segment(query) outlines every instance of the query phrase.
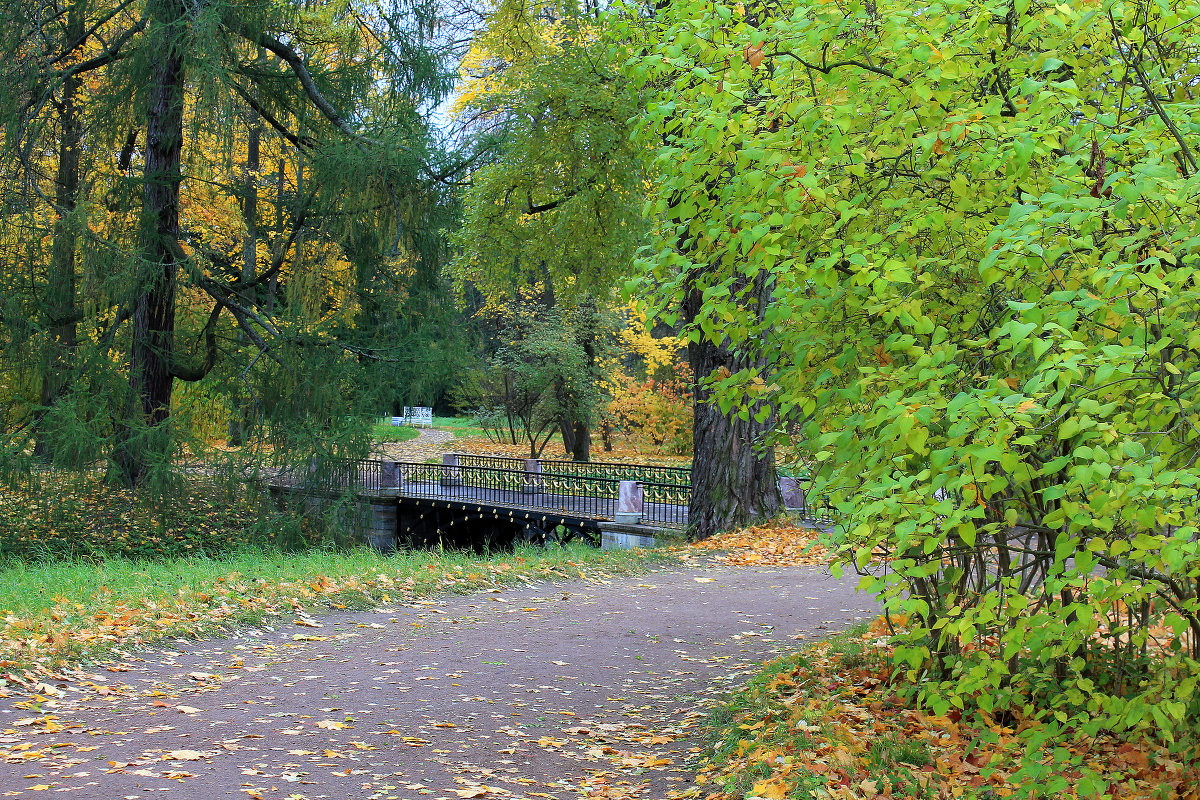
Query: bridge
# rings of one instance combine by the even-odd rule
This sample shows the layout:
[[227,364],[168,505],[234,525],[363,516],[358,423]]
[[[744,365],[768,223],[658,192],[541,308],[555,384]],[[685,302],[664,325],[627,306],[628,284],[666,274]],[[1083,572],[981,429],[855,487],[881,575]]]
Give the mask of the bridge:
[[[514,541],[565,541],[579,537],[598,545],[605,525],[647,536],[686,528],[691,469],[606,462],[580,462],[446,453],[441,464],[374,460],[342,462],[303,474],[277,473],[266,482],[275,495],[299,495],[315,510],[324,510],[334,498],[354,497],[362,507],[355,525],[372,544],[387,551],[402,543],[417,546],[441,543],[478,548],[510,545]],[[622,482],[626,488],[622,506]]]
[[[547,542],[581,538],[598,545],[605,530],[636,537],[683,530],[687,527],[691,480],[691,468],[619,463],[534,459],[446,453],[441,464],[375,460],[341,462],[302,474],[278,473],[266,482],[275,495],[300,496],[313,510],[324,510],[336,499],[351,497],[357,502],[354,526],[374,547],[388,551],[400,545],[421,546],[441,544],[479,549],[509,546],[516,541]],[[804,504],[804,491],[783,486],[788,505]]]

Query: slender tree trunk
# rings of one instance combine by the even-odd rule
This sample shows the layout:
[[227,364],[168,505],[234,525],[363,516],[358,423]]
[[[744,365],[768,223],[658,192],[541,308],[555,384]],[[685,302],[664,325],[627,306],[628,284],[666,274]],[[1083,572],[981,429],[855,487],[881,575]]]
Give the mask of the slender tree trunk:
[[141,239],[140,292],[134,304],[130,372],[130,383],[138,417],[121,433],[115,460],[121,477],[129,486],[139,485],[153,456],[165,456],[167,447],[162,437],[169,419],[173,384],[172,374],[179,225],[179,189],[182,178],[181,163],[185,79],[182,46],[187,11],[181,0],[152,0],[150,29],[151,44],[147,49],[154,59],[148,95]]
[[[592,401],[588,403],[589,407],[581,410],[579,417],[574,421],[574,439],[572,451],[572,460],[580,462],[590,461],[591,445],[591,427]],[[589,396],[594,399],[598,394],[597,385],[599,381],[596,366],[596,320],[597,314],[594,308],[583,343],[586,360],[587,378],[589,382]]]
[[[774,516],[782,506],[772,448],[764,446],[765,437],[775,423],[773,411],[760,423],[752,412],[749,421],[723,414],[702,381],[709,376],[733,373],[749,365],[746,357],[701,337],[700,341],[690,343],[688,349],[689,360],[694,376],[694,403],[692,488],[689,509],[689,538],[701,539],[722,531],[740,527]],[[689,324],[699,318],[703,292],[694,288],[684,302],[684,317]],[[768,293],[763,286],[753,299],[761,315]]]
[[[77,103],[81,80],[77,75],[68,75],[63,81],[61,101],[59,105],[60,133],[55,202],[58,208],[53,237],[52,253],[49,266],[46,304],[49,332],[49,339],[43,364],[41,397],[42,417],[56,403],[68,387],[77,338],[76,279],[76,258],[78,238],[73,217],[77,206],[81,181],[80,162],[83,134],[83,127]],[[85,36],[83,8],[77,3],[69,9],[66,36],[68,46],[72,46]],[[39,426],[34,455],[47,458],[53,456],[51,443],[44,428]]]
[[[568,414],[564,413],[559,419],[559,428],[562,439],[565,454],[569,457],[574,458],[575,444],[575,425],[572,417]],[[565,392],[561,384],[555,388],[560,397],[560,402],[562,402],[562,396]]]

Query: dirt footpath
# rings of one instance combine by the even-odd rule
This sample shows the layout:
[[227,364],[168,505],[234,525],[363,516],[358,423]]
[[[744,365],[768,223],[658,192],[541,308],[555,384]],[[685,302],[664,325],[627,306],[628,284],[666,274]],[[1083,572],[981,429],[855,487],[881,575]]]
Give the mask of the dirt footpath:
[[360,612],[282,618],[275,625],[216,640],[184,641],[96,670],[96,690],[74,693],[39,709],[0,707],[0,796],[30,798],[61,792],[72,798],[281,798],[509,799],[636,798],[663,800],[687,786],[688,767],[702,747],[695,727],[715,699],[755,670],[762,660],[800,645],[795,637],[819,638],[876,613],[873,600],[853,591],[856,578],[833,579],[818,567],[758,569],[695,566],[612,580],[530,585]]

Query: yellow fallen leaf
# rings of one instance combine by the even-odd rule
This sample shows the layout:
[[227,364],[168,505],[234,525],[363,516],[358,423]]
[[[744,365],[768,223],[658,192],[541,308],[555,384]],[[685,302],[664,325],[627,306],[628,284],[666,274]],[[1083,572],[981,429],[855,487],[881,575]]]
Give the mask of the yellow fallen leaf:
[[316,722],[316,726],[319,728],[334,730],[338,730],[350,728],[351,726],[343,722],[326,720]]
[[788,785],[773,779],[760,781],[755,784],[750,794],[764,800],[785,800],[788,795]]
[[198,760],[206,756],[204,753],[193,750],[176,750],[169,751],[161,758],[164,760]]

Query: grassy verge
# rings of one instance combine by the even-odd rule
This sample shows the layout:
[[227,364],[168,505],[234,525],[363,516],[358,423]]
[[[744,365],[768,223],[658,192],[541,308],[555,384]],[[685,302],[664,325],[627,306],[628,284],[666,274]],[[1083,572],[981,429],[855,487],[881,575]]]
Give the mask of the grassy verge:
[[47,668],[103,655],[119,647],[147,644],[166,637],[193,637],[303,609],[368,607],[374,604],[524,581],[589,577],[639,570],[661,556],[643,551],[599,551],[579,544],[564,548],[526,549],[483,557],[451,552],[405,551],[388,557],[365,548],[287,553],[269,550],[247,549],[212,558],[173,558],[154,560],[119,558],[39,564],[11,563],[0,572],[0,665],[12,670]]
[[483,431],[476,420],[470,416],[448,417],[434,416],[433,425],[435,429],[452,431],[456,438],[475,435],[484,436]]
[[602,552],[583,546],[525,550],[482,556],[449,552],[407,551],[387,557],[363,547],[339,548],[329,544],[339,531],[285,514],[252,492],[228,490],[201,477],[187,478],[172,499],[156,501],[105,485],[97,476],[55,475],[53,481],[0,491],[0,692],[7,672],[53,669],[128,646],[147,644],[166,637],[195,636],[305,608],[356,607],[444,592],[462,592],[515,581],[587,577],[640,569],[662,556],[643,552]]
[[[968,719],[956,711],[940,718],[910,705],[903,685],[892,677],[887,627],[879,619],[791,655],[765,663],[762,671],[718,707],[708,721],[710,751],[697,774],[694,786],[679,796],[724,800],[807,800],[811,798],[960,798],[1047,797],[1043,786],[1020,785],[1009,780],[1026,747],[1016,732],[1037,722],[1029,718],[1012,720],[1007,727],[989,719]],[[1067,750],[1072,758],[1101,773],[1107,786],[1101,794],[1068,789],[1064,797],[1126,798],[1183,797],[1179,789],[1200,786],[1200,763],[1195,746],[1170,747],[1159,741],[1129,733],[1124,739],[1111,735],[1047,742],[1038,756],[1047,767],[1045,778],[1061,778],[1069,788],[1079,786],[1079,771],[1051,767],[1051,750]]]
[[389,423],[380,422],[373,426],[372,434],[375,441],[391,443],[409,441],[419,436],[419,429],[411,426],[394,426]]

